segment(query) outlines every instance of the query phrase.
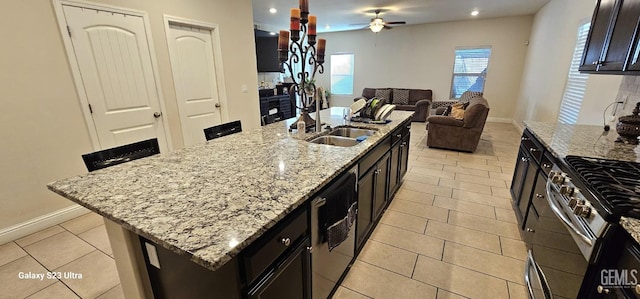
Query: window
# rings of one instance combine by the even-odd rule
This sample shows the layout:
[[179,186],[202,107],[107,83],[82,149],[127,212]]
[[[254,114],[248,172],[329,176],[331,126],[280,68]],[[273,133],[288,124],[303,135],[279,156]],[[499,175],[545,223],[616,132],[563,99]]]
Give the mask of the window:
[[353,84],[354,62],[354,54],[334,54],[330,56],[331,68],[331,93],[339,95],[353,95]]
[[491,47],[477,47],[475,48],[460,48],[455,50],[455,57],[451,91],[451,98],[459,98],[466,91],[472,91],[483,92],[489,58],[491,54]]
[[558,122],[568,124],[575,124],[579,114],[586,87],[586,82],[588,78],[588,74],[583,74],[578,71],[581,61],[584,49],[590,26],[590,22],[587,22],[579,26],[577,36],[577,40],[570,66],[569,72],[566,84],[558,117]]

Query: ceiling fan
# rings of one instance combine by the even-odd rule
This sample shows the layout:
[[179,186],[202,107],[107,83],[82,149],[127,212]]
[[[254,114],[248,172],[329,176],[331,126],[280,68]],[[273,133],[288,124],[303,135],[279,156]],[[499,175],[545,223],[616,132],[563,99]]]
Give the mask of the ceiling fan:
[[383,18],[379,17],[380,12],[382,10],[378,9],[374,11],[376,15],[374,19],[373,17],[370,22],[366,28],[369,28],[372,32],[376,33],[380,32],[383,28],[386,29],[390,29],[394,28],[388,25],[395,25],[406,24],[406,22],[405,21],[385,22]]

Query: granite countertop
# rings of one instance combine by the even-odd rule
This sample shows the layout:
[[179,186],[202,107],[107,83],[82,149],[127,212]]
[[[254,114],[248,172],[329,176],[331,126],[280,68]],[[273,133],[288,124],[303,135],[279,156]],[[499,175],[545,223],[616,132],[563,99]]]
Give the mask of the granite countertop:
[[[618,135],[614,128],[605,135],[602,126],[582,125],[570,125],[566,124],[525,121],[525,126],[558,158],[563,158],[568,155],[584,156],[616,160],[636,162],[640,162],[640,146],[614,142]],[[621,217],[620,224],[636,241],[640,243],[640,220],[626,217]]]
[[640,162],[640,146],[614,142],[618,135],[614,128],[605,134],[602,126],[584,125],[572,125],[556,123],[525,121],[525,126],[558,158],[563,158],[568,155],[582,156],[625,161]]
[[[190,254],[192,260],[211,270],[217,270],[265,232],[355,162],[404,121],[412,117],[413,112],[395,111],[390,116],[391,122],[385,125],[351,123],[352,126],[374,128],[380,131],[354,147],[340,147],[308,143],[297,132],[288,132],[292,119],[212,140],[207,143],[126,163],[48,184],[49,189],[179,254]],[[321,111],[321,121],[332,126],[344,125],[343,108],[335,107]],[[306,133],[307,139],[317,133]]]

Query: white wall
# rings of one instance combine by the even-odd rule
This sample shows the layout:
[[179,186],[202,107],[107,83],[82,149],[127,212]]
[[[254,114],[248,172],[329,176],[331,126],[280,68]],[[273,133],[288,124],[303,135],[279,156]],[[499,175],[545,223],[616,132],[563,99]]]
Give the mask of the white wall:
[[353,98],[360,95],[364,87],[398,87],[428,89],[433,89],[434,100],[449,100],[455,48],[459,46],[492,46],[492,53],[489,64],[485,90],[485,95],[491,107],[490,117],[511,119],[515,108],[527,48],[525,43],[529,38],[533,16],[520,16],[516,17],[404,26],[400,26],[388,31],[384,30],[377,35],[368,30],[364,30],[321,34],[321,38],[327,38],[327,61],[324,74],[318,76],[317,81],[324,86],[330,86],[330,66],[329,55],[335,53],[355,53],[354,95],[343,97],[332,95],[332,105],[350,105]]
[[[9,227],[72,205],[69,201],[47,190],[46,183],[87,172],[80,155],[93,151],[86,125],[83,118],[52,4],[50,0],[8,0],[3,2],[0,12],[0,35],[4,39],[0,59],[0,100],[2,115],[0,123],[0,232]],[[251,1],[201,0],[172,1],[168,0],[92,0],[96,2],[148,12],[163,94],[169,120],[172,141],[175,148],[182,147],[183,142],[163,23],[163,14],[219,24],[229,119],[242,119],[243,127],[248,129],[259,126],[258,94],[255,85],[257,81]],[[245,83],[248,87],[249,93],[243,93],[241,87]]]
[[[571,59],[576,43],[576,36],[579,24],[584,20],[590,20],[595,6],[596,0],[552,0],[535,15],[522,81],[522,87],[518,96],[518,102],[514,117],[514,122],[521,127],[524,120],[555,122],[557,118]],[[589,75],[580,115],[577,123],[588,124],[602,124],[602,112],[609,103],[615,100],[622,77],[617,75]]]

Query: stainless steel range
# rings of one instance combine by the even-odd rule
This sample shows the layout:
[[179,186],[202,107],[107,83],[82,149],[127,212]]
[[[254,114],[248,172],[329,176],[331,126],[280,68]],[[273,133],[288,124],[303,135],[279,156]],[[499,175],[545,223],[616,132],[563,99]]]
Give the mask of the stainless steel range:
[[640,218],[640,168],[638,163],[573,156],[567,156],[561,165],[554,165],[548,176],[546,183],[546,195],[535,194],[539,201],[534,202],[538,230],[535,234],[531,242],[525,278],[531,297],[536,298],[552,298],[556,296],[576,298],[588,265],[598,263],[605,248],[617,229],[620,216]]

